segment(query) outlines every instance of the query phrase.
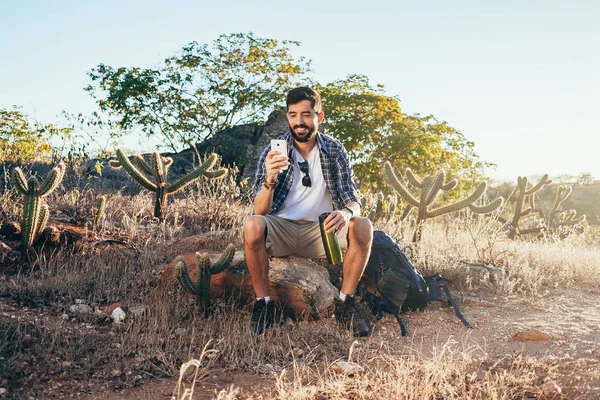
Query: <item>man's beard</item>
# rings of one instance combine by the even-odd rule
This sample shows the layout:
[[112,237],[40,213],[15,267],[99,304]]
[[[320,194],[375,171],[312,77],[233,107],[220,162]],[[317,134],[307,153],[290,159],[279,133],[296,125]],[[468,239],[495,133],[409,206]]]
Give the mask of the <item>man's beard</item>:
[[[316,131],[316,127],[315,126],[312,130],[308,125],[302,124],[300,125],[290,126],[290,131],[293,138],[298,142],[308,142]],[[295,131],[296,128],[304,128],[306,131],[305,136],[299,136]]]

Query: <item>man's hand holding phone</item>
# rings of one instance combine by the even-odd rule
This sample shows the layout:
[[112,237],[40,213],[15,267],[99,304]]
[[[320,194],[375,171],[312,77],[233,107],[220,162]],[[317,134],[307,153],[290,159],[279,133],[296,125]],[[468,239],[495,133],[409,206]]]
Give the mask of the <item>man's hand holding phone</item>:
[[290,164],[288,160],[287,151],[287,142],[284,140],[275,140],[275,139],[271,141],[271,149],[267,155],[265,163],[266,173],[267,177],[266,178],[269,183],[273,183],[277,181],[278,174],[287,169]]

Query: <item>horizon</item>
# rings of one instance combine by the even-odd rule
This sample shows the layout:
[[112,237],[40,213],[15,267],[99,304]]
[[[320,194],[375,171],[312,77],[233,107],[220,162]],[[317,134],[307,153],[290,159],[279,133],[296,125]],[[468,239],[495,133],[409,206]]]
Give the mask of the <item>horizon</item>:
[[[38,0],[16,5],[2,6],[0,33],[5,39],[0,45],[3,57],[0,61],[0,109],[21,106],[24,113],[45,123],[58,123],[60,111],[89,113],[97,108],[94,101],[82,88],[89,82],[86,73],[97,65],[153,67],[191,41],[210,43],[220,35],[237,32],[252,32],[258,37],[301,41],[301,46],[293,53],[312,60],[315,80],[324,84],[354,73],[367,75],[372,84],[384,84],[387,95],[399,97],[403,112],[410,114],[432,115],[462,132],[468,140],[475,142],[475,150],[482,160],[497,164],[497,170],[486,169],[486,174],[496,181],[515,181],[517,176],[590,174],[597,179],[600,175],[600,163],[594,162],[600,143],[600,130],[597,124],[599,102],[592,95],[600,91],[600,54],[589,50],[600,46],[599,7],[591,2],[562,3],[537,1],[524,4],[513,2],[492,6],[466,1],[450,5],[437,1],[416,5],[403,2],[370,4],[367,10],[354,0],[342,7],[314,2],[305,2],[305,7],[270,2],[259,8],[231,0],[230,6],[184,2],[168,5],[156,2],[104,3],[100,6],[67,1],[56,7]],[[141,137],[126,147],[147,145],[150,141]],[[303,12],[314,8],[314,22]]]

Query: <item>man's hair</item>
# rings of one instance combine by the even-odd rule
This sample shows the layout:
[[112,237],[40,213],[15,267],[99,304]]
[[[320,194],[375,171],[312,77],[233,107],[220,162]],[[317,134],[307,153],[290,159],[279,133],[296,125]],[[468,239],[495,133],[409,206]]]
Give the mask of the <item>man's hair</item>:
[[315,90],[309,87],[298,87],[293,89],[288,93],[286,101],[286,106],[288,107],[293,104],[296,104],[303,100],[309,100],[313,109],[317,112],[322,112],[322,104],[320,94]]

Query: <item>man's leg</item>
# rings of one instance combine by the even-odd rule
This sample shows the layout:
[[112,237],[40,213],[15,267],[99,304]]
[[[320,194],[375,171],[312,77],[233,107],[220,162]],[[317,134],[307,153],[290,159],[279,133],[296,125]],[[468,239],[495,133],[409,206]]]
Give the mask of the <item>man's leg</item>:
[[345,256],[343,264],[343,280],[339,299],[335,299],[335,311],[336,319],[352,330],[355,336],[368,336],[370,329],[369,324],[357,311],[354,295],[360,279],[367,264],[370,253],[373,234],[371,222],[367,218],[356,217],[351,220],[348,232],[348,249]]
[[243,227],[244,249],[244,255],[247,267],[249,271],[253,287],[257,300],[254,306],[251,319],[251,329],[253,333],[261,335],[268,328],[272,326],[274,318],[274,306],[273,302],[268,301],[268,277],[269,261],[266,246],[266,235],[267,225],[264,219],[259,216],[251,216],[246,219]]
[[356,217],[350,221],[348,236],[348,248],[343,263],[343,279],[341,292],[348,295],[354,294],[361,278],[369,258],[373,236],[373,231],[371,223],[368,218]]
[[243,227],[244,255],[246,263],[251,279],[254,290],[257,298],[268,296],[268,277],[269,261],[266,246],[266,232],[267,226],[265,220],[259,216],[250,216],[245,221]]

